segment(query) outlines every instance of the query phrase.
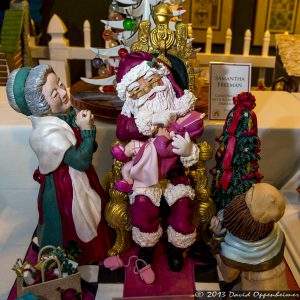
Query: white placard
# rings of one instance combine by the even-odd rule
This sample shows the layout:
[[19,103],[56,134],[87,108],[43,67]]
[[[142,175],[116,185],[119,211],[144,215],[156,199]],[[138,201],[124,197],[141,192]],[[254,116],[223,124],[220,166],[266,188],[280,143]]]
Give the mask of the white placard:
[[210,77],[209,100],[209,119],[216,120],[225,120],[229,111],[230,111],[233,106],[233,97],[242,92],[249,92],[251,87],[251,64],[228,63],[210,62]]

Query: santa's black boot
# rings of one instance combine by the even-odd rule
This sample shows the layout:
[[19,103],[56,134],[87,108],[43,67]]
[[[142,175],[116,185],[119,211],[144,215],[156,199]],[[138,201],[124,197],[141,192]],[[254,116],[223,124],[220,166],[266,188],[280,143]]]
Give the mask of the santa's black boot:
[[143,269],[141,268],[145,267],[145,263],[143,262],[146,262],[146,264],[150,264],[151,265],[153,259],[154,251],[155,248],[153,247],[141,247],[139,251],[138,258],[139,259],[143,260],[137,262],[138,266],[138,269]]
[[168,243],[167,250],[167,257],[170,269],[174,272],[178,272],[182,270],[184,264],[184,260],[183,253],[185,250],[186,249],[179,248],[170,243]]

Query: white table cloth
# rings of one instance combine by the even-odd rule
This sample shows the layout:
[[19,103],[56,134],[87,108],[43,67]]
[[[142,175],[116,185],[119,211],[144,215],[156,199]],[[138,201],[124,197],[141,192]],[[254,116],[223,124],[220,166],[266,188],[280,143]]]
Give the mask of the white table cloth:
[[[28,143],[31,127],[31,123],[26,117],[13,111],[8,105],[4,87],[0,87],[0,267],[0,299],[6,299],[15,278],[14,272],[10,270],[17,257],[23,258],[29,245],[31,236],[37,223],[37,210],[36,201],[38,189],[38,185],[32,178],[33,172],[37,166],[37,160]],[[285,92],[253,92],[257,100],[255,111],[258,120],[259,134],[262,144],[260,167],[259,171],[265,175],[264,181],[276,185],[279,189],[295,171],[298,165],[300,144],[300,101],[292,95]],[[115,124],[96,120],[98,149],[93,158],[93,163],[101,181],[106,173],[111,169],[112,161],[110,150],[110,145],[115,139]],[[203,139],[208,141],[216,150],[217,145],[214,140],[215,136],[221,134],[224,121],[206,121]],[[208,167],[214,167],[214,159],[208,163]]]

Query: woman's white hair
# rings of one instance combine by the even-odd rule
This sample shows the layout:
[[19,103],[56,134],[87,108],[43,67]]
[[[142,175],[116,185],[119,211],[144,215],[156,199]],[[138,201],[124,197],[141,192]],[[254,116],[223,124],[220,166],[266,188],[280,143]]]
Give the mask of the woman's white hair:
[[8,101],[10,105],[15,111],[20,112],[21,112],[18,106],[17,106],[13,91],[13,88],[16,75],[19,70],[20,69],[14,69],[10,74],[8,78],[6,86],[6,90]]
[[[38,65],[30,70],[25,82],[24,91],[24,98],[30,111],[32,115],[37,116],[41,116],[49,114],[51,110],[49,105],[44,96],[42,92],[43,85],[46,83],[48,74],[55,73],[51,66],[47,65]],[[18,112],[21,112],[16,102],[13,91],[15,80],[17,74],[20,69],[16,69],[10,74],[8,79],[6,88],[8,100],[12,108]]]

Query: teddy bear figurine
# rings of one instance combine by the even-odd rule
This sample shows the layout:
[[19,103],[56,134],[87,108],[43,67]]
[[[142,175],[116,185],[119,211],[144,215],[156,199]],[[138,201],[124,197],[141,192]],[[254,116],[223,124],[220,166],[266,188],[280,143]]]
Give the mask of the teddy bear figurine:
[[285,238],[283,233],[277,223],[283,215],[285,210],[285,200],[279,191],[272,185],[265,183],[256,183],[245,193],[237,196],[224,208],[223,212],[212,218],[210,227],[213,232],[213,242],[211,244],[218,265],[224,279],[227,283],[235,281],[234,290],[247,291],[256,290],[267,291],[281,290],[279,291],[289,290],[285,272],[284,254]]

